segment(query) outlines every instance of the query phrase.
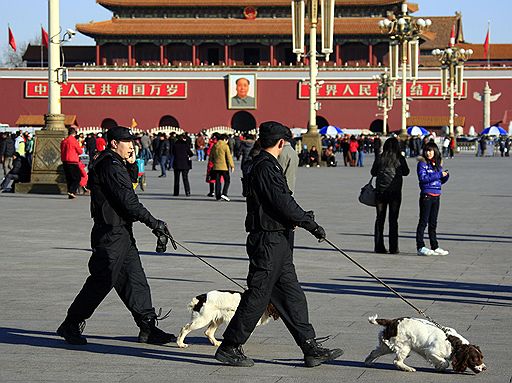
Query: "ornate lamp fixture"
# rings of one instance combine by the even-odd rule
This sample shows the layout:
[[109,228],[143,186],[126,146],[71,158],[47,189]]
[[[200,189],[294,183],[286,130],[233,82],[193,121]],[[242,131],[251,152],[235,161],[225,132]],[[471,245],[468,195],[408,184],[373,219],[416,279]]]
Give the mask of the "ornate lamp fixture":
[[441,87],[443,96],[449,95],[450,99],[449,107],[450,111],[449,126],[449,134],[453,139],[455,135],[454,128],[454,109],[455,105],[454,98],[456,92],[460,100],[464,89],[464,63],[470,58],[473,53],[472,49],[465,50],[465,49],[456,47],[451,44],[451,46],[443,50],[439,49],[433,49],[432,54],[438,58],[441,64]]
[[398,79],[398,74],[399,62],[401,62],[402,72],[401,78],[402,82],[402,119],[400,137],[406,136],[406,121],[408,114],[408,109],[406,92],[407,72],[407,62],[410,61],[410,79],[416,81],[418,77],[419,51],[419,37],[424,31],[430,27],[432,23],[430,19],[414,18],[409,16],[407,3],[402,3],[401,8],[401,12],[389,18],[380,20],[378,24],[382,32],[388,34],[390,39],[389,59],[390,63],[390,78],[394,80]]
[[394,87],[395,81],[391,79],[387,69],[379,75],[374,75],[373,79],[379,82],[378,84],[377,105],[379,109],[382,109],[383,113],[383,134],[386,135],[387,133],[387,127],[388,113],[391,109],[393,105],[393,101],[395,96],[395,89]]

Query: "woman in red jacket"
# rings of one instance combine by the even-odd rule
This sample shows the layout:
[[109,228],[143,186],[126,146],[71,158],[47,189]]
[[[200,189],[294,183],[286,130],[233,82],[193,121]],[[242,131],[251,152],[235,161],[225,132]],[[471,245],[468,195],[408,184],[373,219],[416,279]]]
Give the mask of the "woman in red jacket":
[[63,164],[63,168],[67,183],[68,197],[70,199],[76,198],[76,194],[80,183],[81,175],[79,164],[79,157],[83,152],[83,150],[75,137],[76,130],[73,126],[68,129],[68,137],[61,141],[61,160]]

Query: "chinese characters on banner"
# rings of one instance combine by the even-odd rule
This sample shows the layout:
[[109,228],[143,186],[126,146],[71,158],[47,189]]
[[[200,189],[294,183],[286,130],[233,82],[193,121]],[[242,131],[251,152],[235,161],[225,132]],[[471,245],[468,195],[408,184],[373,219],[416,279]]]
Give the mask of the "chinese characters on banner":
[[[187,98],[187,82],[183,81],[160,81],[156,82],[148,81],[72,81],[61,85],[61,98],[141,98],[183,99]],[[46,81],[39,81],[27,80],[25,83],[25,98],[44,98],[48,97],[48,85]]]
[[[317,94],[317,99],[376,99],[378,94],[378,83],[374,81],[330,81],[326,80],[322,85],[318,85]],[[443,99],[440,81],[430,80],[432,81],[417,81],[415,84],[411,83],[407,83],[407,97],[419,99]],[[299,84],[299,99],[305,99],[309,98],[309,82],[301,81]],[[395,84],[395,98],[401,98],[402,89],[400,83]],[[464,82],[462,98],[467,98],[467,82]],[[457,92],[454,96],[458,97]]]

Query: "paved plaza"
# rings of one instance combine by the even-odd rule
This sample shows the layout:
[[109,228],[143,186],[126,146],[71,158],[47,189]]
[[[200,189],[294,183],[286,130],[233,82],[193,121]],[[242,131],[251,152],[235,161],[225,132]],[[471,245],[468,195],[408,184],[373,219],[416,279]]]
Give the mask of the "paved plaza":
[[[418,257],[415,253],[415,231],[418,214],[418,187],[415,172],[416,160],[408,159],[411,175],[405,178],[400,223],[400,255],[372,254],[375,211],[357,202],[360,187],[368,181],[372,158],[368,157],[365,168],[300,168],[297,177],[296,199],[308,210],[312,209],[331,240],[443,325],[453,327],[483,350],[488,370],[476,376],[471,372],[462,375],[451,372],[438,373],[419,356],[412,354],[407,363],[419,369],[415,374],[396,371],[391,354],[378,360],[374,368],[365,367],[363,360],[376,344],[379,327],[368,324],[367,317],[376,313],[383,318],[418,315],[408,306],[326,244],[319,244],[307,231],[297,230],[295,260],[299,278],[308,298],[310,318],[319,336],[332,335],[326,346],[344,348],[345,354],[333,363],[311,369],[303,368],[301,353],[281,321],[257,328],[245,347],[246,354],[256,360],[253,368],[234,368],[221,365],[213,357],[215,351],[201,331],[192,332],[187,339],[190,348],[180,349],[174,344],[159,346],[136,343],[137,329],[129,313],[113,291],[88,322],[85,331],[89,344],[81,347],[68,345],[54,333],[87,275],[87,262],[90,255],[89,235],[91,227],[88,196],[69,201],[66,196],[0,194],[0,382],[330,382],[511,382],[512,306],[511,248],[512,242],[512,162],[510,158],[476,158],[468,153],[446,161],[452,179],[444,186],[438,225],[440,246],[451,251],[449,256]],[[208,189],[204,179],[206,162],[194,162],[191,177],[192,197],[172,197],[173,171],[164,178],[157,178],[159,172],[147,170],[148,184],[146,192],[138,192],[142,201],[156,217],[167,220],[176,239],[243,285],[248,266],[245,250],[245,204],[241,194],[239,162],[230,187],[231,202],[218,202],[206,196]],[[192,297],[213,289],[237,289],[232,283],[183,250],[161,254],[155,254],[155,238],[145,226],[136,223],[135,233],[151,288],[155,307],[172,308],[172,316],[159,324],[164,329],[176,333],[190,319],[187,306]]]

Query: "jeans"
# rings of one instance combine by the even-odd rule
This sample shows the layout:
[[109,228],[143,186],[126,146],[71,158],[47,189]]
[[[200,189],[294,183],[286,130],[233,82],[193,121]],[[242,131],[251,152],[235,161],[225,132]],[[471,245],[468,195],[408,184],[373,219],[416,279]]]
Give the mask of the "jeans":
[[416,232],[416,247],[419,249],[425,246],[424,237],[424,232],[428,223],[428,232],[431,248],[434,250],[438,248],[438,244],[436,231],[438,214],[440,205],[440,196],[433,196],[426,194],[420,194],[419,206],[420,212],[419,220]]
[[205,160],[205,156],[204,149],[197,149],[197,153],[198,161],[203,161]]
[[358,153],[357,166],[359,167],[363,167],[364,155],[364,151],[359,151]]
[[166,156],[161,156],[159,161],[160,163],[161,170],[161,174],[162,176],[166,176],[167,165],[168,157]]
[[384,227],[387,207],[389,206],[389,251],[395,253],[399,251],[398,242],[398,220],[401,203],[401,191],[396,192],[385,192],[377,193],[376,218],[374,236],[374,248],[376,252],[381,252],[385,250],[384,239]]

